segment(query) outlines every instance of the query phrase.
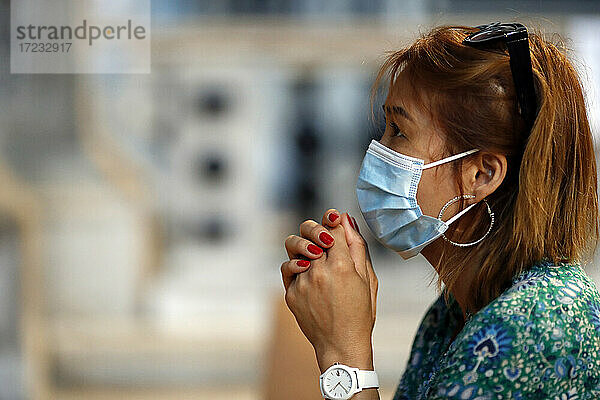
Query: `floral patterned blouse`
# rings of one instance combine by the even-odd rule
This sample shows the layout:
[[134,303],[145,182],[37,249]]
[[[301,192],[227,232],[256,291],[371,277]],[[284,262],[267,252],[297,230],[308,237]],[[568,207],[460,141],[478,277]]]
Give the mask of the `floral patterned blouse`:
[[408,363],[393,399],[475,399],[479,400],[506,399],[544,399],[567,400],[600,399],[600,296],[595,285],[585,273],[579,264],[554,264],[544,260],[537,263],[529,270],[515,277],[510,288],[469,319],[454,341],[450,342],[462,314],[456,301],[452,296],[447,306],[442,296],[427,311],[416,334]]

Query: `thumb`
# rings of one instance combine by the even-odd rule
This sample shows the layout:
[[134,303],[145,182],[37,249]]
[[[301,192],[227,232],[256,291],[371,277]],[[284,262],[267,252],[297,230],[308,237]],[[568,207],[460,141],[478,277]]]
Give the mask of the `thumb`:
[[355,265],[355,267],[360,276],[367,282],[369,282],[366,259],[367,247],[365,241],[355,228],[350,216],[346,212],[342,216],[340,223],[343,226],[350,255]]

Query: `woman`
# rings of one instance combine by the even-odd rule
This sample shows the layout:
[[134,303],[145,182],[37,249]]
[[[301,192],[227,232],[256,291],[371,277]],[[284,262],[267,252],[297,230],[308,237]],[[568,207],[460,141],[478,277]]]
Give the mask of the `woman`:
[[[358,177],[357,196],[363,217],[378,240],[405,258],[422,253],[438,274],[438,287],[444,292],[425,314],[414,340],[411,355],[393,399],[573,399],[600,398],[600,295],[579,264],[595,250],[599,235],[596,170],[593,144],[580,82],[574,69],[559,46],[527,32],[521,24],[493,24],[477,27],[447,26],[434,29],[407,48],[391,53],[381,68],[372,93],[385,76],[389,76],[388,94],[384,104],[387,126],[381,138],[370,143]],[[304,334],[312,342],[322,375],[322,392],[326,398],[379,399],[375,380],[370,389],[356,376],[374,377],[371,336],[375,320],[377,283],[365,242],[353,217],[330,208],[319,224],[311,219],[300,224],[300,236],[290,235],[284,243],[290,260],[281,265],[286,301]],[[347,375],[333,364],[339,363],[364,372]]]

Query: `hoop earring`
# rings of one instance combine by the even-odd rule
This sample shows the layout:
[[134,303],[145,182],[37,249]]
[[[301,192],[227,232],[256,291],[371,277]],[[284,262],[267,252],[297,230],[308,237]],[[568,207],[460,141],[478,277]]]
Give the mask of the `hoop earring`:
[[[494,214],[491,209],[485,197],[482,201],[486,204],[488,213],[490,217],[491,221],[490,225],[486,233],[479,239],[475,241],[467,243],[458,243],[453,241],[449,239],[443,233],[442,235],[445,240],[455,246],[460,247],[466,247],[473,246],[479,243],[485,239],[490,233],[494,223]],[[447,208],[452,204],[458,201],[462,198],[467,199],[471,199],[476,197],[475,195],[468,194],[460,196],[456,196],[445,204],[440,211],[438,218],[440,221],[442,217]]]

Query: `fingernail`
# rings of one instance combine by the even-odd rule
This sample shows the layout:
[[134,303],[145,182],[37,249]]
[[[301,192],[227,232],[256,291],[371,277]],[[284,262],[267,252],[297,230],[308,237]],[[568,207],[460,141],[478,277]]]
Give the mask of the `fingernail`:
[[351,226],[355,231],[356,229],[355,225],[354,227],[353,217],[349,216],[351,215],[347,213],[349,223],[350,223]]
[[326,232],[321,232],[319,235],[319,239],[324,243],[327,245],[329,245],[334,242],[334,238]]
[[320,255],[321,254],[323,250],[319,247],[313,244],[309,244],[307,247],[308,251],[313,254],[318,255]]
[[310,265],[310,261],[306,260],[298,260],[297,263],[297,265],[304,268],[309,266]]
[[352,218],[354,226],[358,233],[359,232],[360,234],[359,225],[357,223],[355,218],[353,216]]
[[330,222],[334,222],[339,216],[338,215],[334,213],[330,213],[328,216],[328,218]]

